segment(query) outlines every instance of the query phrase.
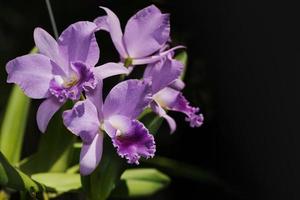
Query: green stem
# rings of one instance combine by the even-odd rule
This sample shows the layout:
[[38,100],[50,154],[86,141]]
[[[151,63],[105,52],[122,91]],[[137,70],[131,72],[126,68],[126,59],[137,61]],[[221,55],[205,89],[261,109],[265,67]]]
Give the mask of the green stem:
[[56,24],[52,9],[51,5],[50,0],[45,0],[48,12],[50,19],[54,34],[56,39],[58,39],[58,33]]
[[119,81],[123,81],[125,79],[126,75],[125,74],[121,74],[119,78]]

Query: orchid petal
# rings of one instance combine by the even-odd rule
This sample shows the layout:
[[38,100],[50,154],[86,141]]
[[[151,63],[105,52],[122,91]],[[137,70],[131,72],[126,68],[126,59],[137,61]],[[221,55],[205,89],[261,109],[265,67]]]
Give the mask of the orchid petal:
[[71,110],[64,111],[63,116],[63,120],[66,127],[74,134],[81,137],[82,140],[87,143],[91,143],[96,134],[100,131],[99,130],[100,125],[98,117],[97,110],[93,103],[88,99],[86,100],[77,102]]
[[77,102],[71,110],[68,110],[63,113],[63,118],[65,126],[73,133],[81,138],[83,142],[83,146],[80,155],[80,173],[83,175],[87,175],[91,173],[96,167],[99,163],[101,159],[102,155],[103,138],[103,134],[100,130],[100,123],[98,117],[98,112],[94,104],[88,99],[84,101]]
[[103,127],[109,127],[109,130],[107,131],[105,128],[106,132],[110,132],[109,133],[110,137],[115,137],[116,135],[116,130],[121,130],[123,132],[127,132],[131,130],[131,119],[125,116],[121,115],[112,115],[112,116],[105,120],[105,125],[107,125]]
[[103,127],[103,128],[110,138],[113,138],[114,137],[116,133],[116,129],[110,124],[109,120],[104,120]]
[[[109,32],[110,30],[109,24],[107,22],[108,18],[107,14],[106,16],[102,16],[98,17],[93,21],[96,25],[97,26],[97,30],[99,31],[103,30],[104,31]],[[120,25],[120,21],[118,24]],[[122,34],[122,31],[120,31],[121,32]],[[106,9],[108,9],[107,7]],[[117,17],[116,15],[115,17]],[[121,26],[120,29],[121,30]]]
[[170,23],[168,14],[162,14],[160,10],[156,6],[152,5],[141,10],[130,18],[125,28],[124,37],[124,42],[129,55],[129,57],[136,58],[142,58],[150,55],[157,51],[168,41],[170,33]]
[[[116,128],[114,136],[112,138],[113,145],[117,148],[117,152],[121,157],[125,157],[130,164],[139,164],[139,160],[141,157],[148,158],[153,157],[156,149],[154,138],[145,127],[141,122],[122,116],[114,116],[109,119],[109,123],[111,123],[111,126]],[[104,123],[108,123],[107,121]]]
[[108,77],[123,74],[128,74],[129,72],[128,68],[124,67],[125,66],[121,63],[114,63],[110,62],[112,63],[107,63],[98,67],[97,66],[94,70],[94,72],[96,76],[102,78],[100,79],[104,79]]
[[190,104],[187,100],[182,94],[182,93],[169,87],[163,89],[157,93],[153,97],[155,100],[160,106],[169,110],[180,112],[185,114],[186,116],[186,121],[190,122],[190,126],[193,127],[200,127],[203,123],[204,118],[202,114],[196,114],[199,112],[199,108],[190,106]]
[[64,68],[68,66],[66,61],[63,56],[61,56],[60,50],[58,45],[55,39],[47,32],[41,28],[36,28],[34,31],[34,40],[37,47],[40,53],[48,57],[56,63],[61,67]]
[[43,55],[39,54],[31,54],[19,57],[18,57],[8,62],[6,66],[6,70],[8,74],[7,83],[14,83],[19,85],[26,95],[32,98],[38,98],[36,99],[45,98],[49,96],[48,88],[49,89],[50,82],[53,77],[53,75],[57,72],[56,67],[52,61],[47,57]]
[[128,80],[120,83],[113,88],[107,96],[103,106],[103,110],[104,118],[106,119],[113,115],[117,114],[122,115],[129,117],[136,118],[143,110],[149,103],[151,99],[151,89],[149,83],[144,81],[136,80]]
[[199,127],[203,124],[204,118],[202,114],[196,114],[198,113],[200,109],[197,107],[193,107],[188,104],[190,104],[184,96],[183,96],[181,92],[177,97],[175,102],[170,106],[170,110],[181,112],[185,114],[186,116],[186,121],[190,122],[190,126],[193,127]]
[[150,103],[151,109],[157,114],[161,117],[162,117],[167,121],[170,128],[170,132],[171,134],[175,132],[176,128],[176,124],[175,120],[166,113],[166,111],[156,102],[154,101]]
[[174,47],[170,49],[163,52],[159,52],[159,53],[152,56],[147,57],[143,58],[133,59],[132,64],[133,65],[137,65],[150,64],[160,60],[164,57],[167,56],[167,55],[175,50],[183,48],[187,48],[183,46],[177,46],[175,47]]
[[181,79],[177,79],[168,86],[176,90],[180,91],[184,89],[185,85],[185,84]]
[[102,95],[103,89],[103,80],[98,78],[97,77],[97,82],[96,87],[92,90],[86,92],[86,97],[93,103],[96,108],[98,112],[98,118],[100,122],[103,118],[102,110],[103,104],[103,99]]
[[73,24],[68,27],[61,35],[58,40],[58,44],[64,57],[70,62],[76,62],[80,61],[87,64],[92,67],[96,65],[99,59],[100,51],[94,34],[97,28],[96,24],[86,21],[82,21]]
[[121,28],[120,22],[117,16],[109,9],[105,7],[99,7],[102,8],[107,14],[107,16],[102,16],[95,19],[94,22],[97,26],[99,30],[104,30],[109,32],[113,41],[114,45],[119,53],[121,57],[126,58],[128,57],[123,42],[123,34]]
[[45,132],[47,127],[50,120],[53,116],[59,109],[64,103],[65,102],[59,102],[54,96],[47,99],[42,102],[38,109],[36,118],[38,127],[41,132],[43,133]]
[[96,134],[91,143],[85,143],[84,141],[80,154],[80,174],[85,175],[83,176],[88,175],[92,173],[100,162],[102,157],[103,147],[103,135],[102,133],[100,134]]
[[180,62],[168,56],[153,64],[148,65],[148,66],[145,71],[144,76],[146,78],[151,77],[152,83],[152,92],[155,93],[171,84],[173,82],[179,77],[183,69],[183,64]]
[[175,90],[169,87],[166,87],[161,90],[154,95],[153,94],[153,98],[161,107],[166,108],[170,109],[169,108],[176,102],[177,97],[180,93],[180,91]]

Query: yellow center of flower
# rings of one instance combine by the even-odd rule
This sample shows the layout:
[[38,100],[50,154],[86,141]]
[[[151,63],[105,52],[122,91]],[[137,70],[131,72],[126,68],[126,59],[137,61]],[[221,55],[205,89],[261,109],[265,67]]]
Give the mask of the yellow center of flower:
[[77,76],[75,75],[77,74],[72,74],[71,76],[66,79],[64,79],[63,85],[65,88],[69,88],[77,84],[79,80]]

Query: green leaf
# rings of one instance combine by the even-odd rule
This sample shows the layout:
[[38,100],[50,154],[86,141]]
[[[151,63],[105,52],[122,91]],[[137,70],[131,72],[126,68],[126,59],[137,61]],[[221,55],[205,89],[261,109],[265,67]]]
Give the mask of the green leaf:
[[[11,164],[16,164],[20,161],[20,157],[22,149],[24,135],[26,127],[27,117],[30,106],[30,100],[22,91],[16,84],[13,88],[9,98],[7,108],[4,117],[2,125],[0,131],[0,150],[6,157]],[[37,53],[37,48],[34,47],[29,53]]]
[[18,86],[13,86],[13,88],[9,99],[8,104],[3,121],[1,128],[0,141],[0,150],[6,157],[10,163],[15,164],[19,162],[21,153],[24,135],[26,126],[28,111],[30,106],[30,102],[29,98],[24,95],[24,94]]
[[163,121],[163,118],[158,116],[155,116],[151,122],[150,120],[150,123],[145,126],[148,128],[149,132],[155,135],[161,126]]
[[121,177],[121,181],[113,192],[111,197],[118,197],[116,198],[127,197],[138,197],[149,196],[154,194],[166,187],[170,182],[170,178],[166,175],[159,171],[155,169],[128,169],[123,173]]
[[66,192],[80,189],[81,187],[80,175],[78,174],[55,173],[37,173],[39,174],[34,174],[30,177],[36,181],[54,189],[59,193],[63,193]]
[[156,156],[152,159],[143,160],[143,162],[149,165],[157,168],[163,172],[169,175],[177,176],[194,180],[195,181],[208,182],[214,184],[220,185],[224,182],[211,173],[207,171],[192,165],[181,162],[171,159],[159,156]]
[[73,145],[77,138],[67,130],[64,126],[62,121],[61,112],[57,112],[53,118],[50,122],[49,126],[46,133],[41,136],[37,153],[28,158],[24,159],[20,164],[20,169],[28,174],[33,174],[45,172],[63,172],[69,168],[72,164],[73,154],[74,150]]
[[8,187],[14,189],[23,191],[27,191],[33,196],[38,195],[38,193],[40,193],[48,191],[54,191],[50,188],[48,188],[42,184],[39,183],[33,180],[28,176],[19,170],[10,165],[9,163],[2,153],[0,151],[0,186]]
[[184,66],[183,72],[182,73],[180,77],[182,80],[184,79],[188,63],[188,55],[186,51],[184,51],[175,56],[175,59],[182,62]]
[[91,200],[104,200],[109,197],[111,192],[115,187],[117,183],[120,179],[120,177],[125,168],[123,164],[124,160],[117,155],[115,150],[113,147],[109,138],[105,137],[104,140],[104,149],[101,161],[95,171],[91,175],[87,176],[82,176],[81,179],[83,189],[87,196]]
[[77,164],[71,167],[66,170],[66,173],[73,174],[79,172],[80,167],[79,164]]

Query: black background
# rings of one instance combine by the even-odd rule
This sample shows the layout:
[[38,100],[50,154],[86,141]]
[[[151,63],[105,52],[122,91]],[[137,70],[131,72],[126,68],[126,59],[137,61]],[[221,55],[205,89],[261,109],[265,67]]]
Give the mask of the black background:
[[[300,150],[299,113],[299,95],[300,73],[299,21],[300,17],[298,5],[285,1],[280,2],[254,0],[250,1],[194,0],[169,0],[157,1],[135,0],[112,0],[108,1],[92,0],[51,0],[59,31],[78,20],[92,20],[104,12],[96,7],[102,5],[108,6],[120,16],[122,24],[135,12],[153,2],[165,12],[171,12],[172,36],[174,44],[183,44],[188,47],[189,63],[186,79],[187,88],[183,92],[193,104],[200,106],[205,116],[205,124],[199,129],[190,129],[180,114],[173,115],[178,122],[178,130],[172,137],[165,133],[168,129],[163,129],[158,139],[158,154],[167,156],[196,165],[215,174],[226,182],[225,186],[216,185],[179,178],[175,178],[168,189],[147,199],[300,199],[300,170],[299,154]],[[0,111],[2,115],[11,86],[5,83],[6,75],[4,67],[8,60],[28,52],[34,44],[32,34],[35,27],[39,26],[51,32],[51,28],[44,0],[30,0],[24,1],[16,0],[0,0],[0,70],[1,86]],[[107,38],[100,45],[102,62],[115,58],[115,53],[107,34],[98,34],[98,38]],[[24,155],[31,153],[32,149],[28,144],[24,148]]]

